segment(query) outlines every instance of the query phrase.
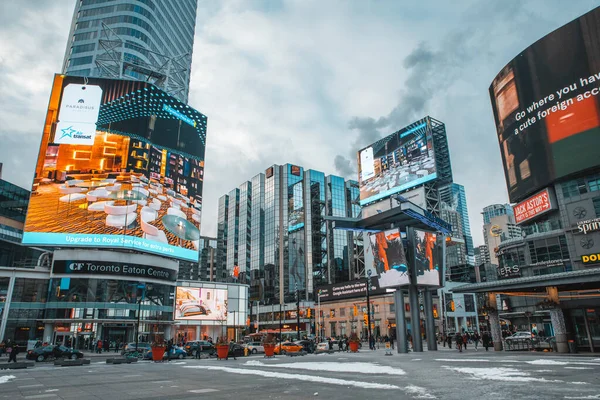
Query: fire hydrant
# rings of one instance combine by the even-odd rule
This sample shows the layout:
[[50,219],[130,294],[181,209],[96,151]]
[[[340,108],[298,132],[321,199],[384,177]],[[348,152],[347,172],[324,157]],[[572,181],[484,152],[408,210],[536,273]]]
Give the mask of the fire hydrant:
[[246,346],[244,349],[244,356],[246,356],[247,358],[249,351],[249,350]]

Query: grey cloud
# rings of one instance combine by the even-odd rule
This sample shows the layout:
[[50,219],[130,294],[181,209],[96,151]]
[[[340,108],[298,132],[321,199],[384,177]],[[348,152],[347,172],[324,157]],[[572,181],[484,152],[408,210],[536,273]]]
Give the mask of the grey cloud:
[[347,177],[357,173],[355,163],[351,163],[351,161],[340,155],[337,155],[334,160],[335,167],[338,172],[341,176]]

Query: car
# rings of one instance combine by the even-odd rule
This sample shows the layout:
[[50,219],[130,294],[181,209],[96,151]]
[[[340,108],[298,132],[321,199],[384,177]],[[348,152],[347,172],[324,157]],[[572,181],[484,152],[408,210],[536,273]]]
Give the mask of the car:
[[531,341],[532,337],[532,336],[531,332],[522,331],[520,332],[516,332],[512,335],[508,337],[505,338],[505,341],[509,342],[530,341]]
[[[241,357],[245,356],[245,350],[243,346],[238,344],[230,344],[229,346],[228,357]],[[217,352],[215,348],[210,354],[210,357],[217,357]]]
[[251,354],[256,354],[260,353],[261,354],[265,352],[264,347],[261,343],[262,342],[250,342],[244,345],[244,347],[246,347]]
[[[121,351],[121,355],[126,355],[128,354],[136,351],[136,344],[135,342],[131,342],[126,344]],[[147,351],[151,350],[151,346],[149,343],[143,342],[138,342],[137,347],[138,352],[144,355]]]
[[[187,356],[187,352],[181,347],[177,346],[173,346],[173,350],[171,352],[171,359],[183,359]],[[144,354],[144,359],[148,360],[152,360],[152,350],[149,351]],[[165,352],[163,356],[163,360],[168,358],[168,354],[165,350]]]
[[190,341],[185,344],[184,348],[188,355],[192,356],[196,356],[196,352],[199,350],[202,353],[212,353],[214,347],[213,343],[203,340],[198,341]]
[[299,345],[292,342],[284,342],[275,346],[274,351],[275,354],[279,354],[294,353],[299,352],[303,350],[303,347]]
[[313,353],[315,349],[313,348],[315,347],[313,342],[309,340],[300,340],[293,342],[296,344],[303,347],[303,350],[308,353]]
[[329,352],[329,343],[327,342],[321,342],[320,344],[319,342],[315,350],[315,354],[325,353]]
[[30,360],[34,360],[38,362],[44,361],[50,359],[62,358],[75,359],[79,359],[83,357],[83,353],[77,350],[61,345],[50,345],[30,350],[27,352],[26,359]]

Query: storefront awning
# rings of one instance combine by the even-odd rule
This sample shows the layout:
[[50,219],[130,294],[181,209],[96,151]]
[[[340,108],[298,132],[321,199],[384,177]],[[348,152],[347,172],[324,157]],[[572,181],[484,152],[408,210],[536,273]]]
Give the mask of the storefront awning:
[[545,288],[549,286],[556,286],[561,291],[595,289],[600,289],[600,268],[593,269],[588,269],[537,276],[515,278],[472,284],[467,284],[453,288],[451,292],[458,293],[474,293],[497,292],[516,292],[526,290],[537,292],[545,292]]

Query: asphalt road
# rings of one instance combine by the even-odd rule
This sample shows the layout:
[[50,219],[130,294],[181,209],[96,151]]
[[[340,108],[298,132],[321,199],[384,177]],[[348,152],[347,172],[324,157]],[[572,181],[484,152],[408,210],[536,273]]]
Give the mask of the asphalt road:
[[93,359],[91,365],[78,367],[61,367],[40,363],[27,370],[0,370],[0,398],[21,399],[207,399],[280,399],[408,399],[600,399],[600,357],[563,356],[551,353],[499,353],[469,350],[464,353],[443,349],[439,351],[386,356],[383,349],[372,352],[364,350],[357,354],[341,353],[293,357],[281,356],[271,360],[256,356],[220,361],[212,359],[199,360],[189,359],[167,363],[141,362],[129,365],[108,365],[101,359]]

